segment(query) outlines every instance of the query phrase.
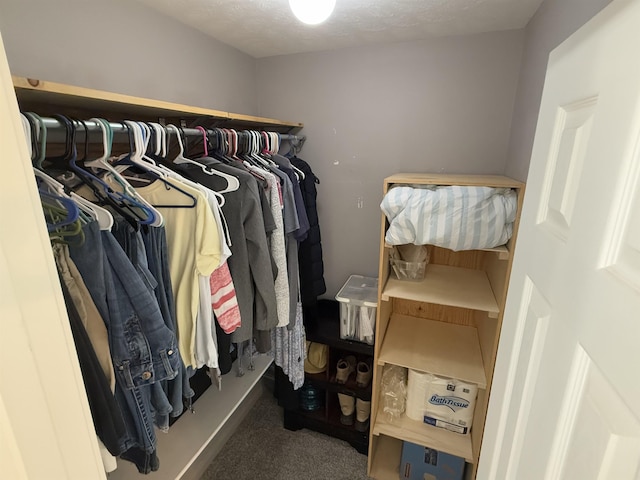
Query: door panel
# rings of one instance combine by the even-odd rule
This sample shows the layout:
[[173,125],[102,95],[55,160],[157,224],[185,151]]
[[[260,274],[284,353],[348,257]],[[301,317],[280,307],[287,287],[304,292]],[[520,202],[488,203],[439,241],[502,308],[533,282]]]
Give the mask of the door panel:
[[640,2],[619,0],[613,3],[551,54],[545,83],[510,284],[478,473],[480,479],[541,480],[637,479],[640,462],[640,382],[636,371],[640,361],[640,203],[638,191],[640,120],[640,64],[635,53],[640,43]]
[[105,479],[105,475],[76,352],[57,275],[42,209],[30,162],[17,104],[2,41],[0,37],[0,159],[2,163],[2,187],[0,191],[0,315],[2,343],[0,350],[0,479]]

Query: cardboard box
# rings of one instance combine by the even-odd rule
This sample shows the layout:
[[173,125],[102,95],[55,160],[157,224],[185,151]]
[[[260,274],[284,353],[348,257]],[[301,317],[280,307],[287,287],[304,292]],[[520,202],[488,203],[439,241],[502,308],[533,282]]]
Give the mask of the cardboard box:
[[400,468],[400,478],[404,480],[462,480],[464,475],[465,462],[464,458],[459,457],[436,450],[435,449],[418,445],[405,441],[403,444]]

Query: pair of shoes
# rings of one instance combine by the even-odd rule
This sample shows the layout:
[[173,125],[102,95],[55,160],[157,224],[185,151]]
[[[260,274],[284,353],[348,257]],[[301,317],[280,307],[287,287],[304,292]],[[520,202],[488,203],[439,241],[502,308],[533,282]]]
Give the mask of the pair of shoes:
[[372,369],[369,363],[362,362],[357,363],[356,380],[356,385],[361,388],[364,388],[368,386],[372,378]]
[[370,364],[363,362],[357,362],[356,357],[352,355],[350,355],[345,358],[338,361],[337,365],[336,382],[340,384],[345,384],[350,376],[355,370],[356,374],[356,385],[362,388],[366,387],[370,383],[372,376],[372,370]]
[[357,363],[356,356],[350,355],[342,359],[340,359],[337,364],[336,383],[343,384],[347,383],[349,376],[355,371]]
[[360,432],[364,432],[368,429],[371,407],[371,402],[343,394],[338,394],[341,411],[341,415],[340,420],[343,425],[353,425],[354,421],[354,412],[355,414],[355,429]]
[[365,401],[358,398],[355,403],[356,410],[356,414],[355,429],[360,432],[366,432],[369,427],[369,423],[371,410],[371,401]]

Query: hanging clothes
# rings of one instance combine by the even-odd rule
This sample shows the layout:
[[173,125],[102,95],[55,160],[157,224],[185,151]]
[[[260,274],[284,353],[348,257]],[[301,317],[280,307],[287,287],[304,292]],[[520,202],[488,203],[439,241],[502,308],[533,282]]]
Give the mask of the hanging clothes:
[[320,228],[316,204],[317,194],[316,186],[320,184],[320,180],[316,176],[308,163],[295,156],[289,160],[293,165],[304,173],[304,179],[299,182],[309,224],[309,229],[307,238],[299,244],[300,284],[301,299],[304,307],[315,307],[318,297],[326,292],[326,286],[324,278],[324,270]]
[[[206,157],[197,160],[202,164],[238,178],[240,182],[239,190],[224,193],[225,203],[222,208],[228,223],[230,236],[234,240],[231,246],[232,256],[227,260],[235,288],[242,324],[232,335],[233,342],[239,343],[252,339],[254,329],[268,331],[278,323],[277,306],[270,256],[265,234],[264,219],[258,188],[255,178],[249,174],[222,163],[212,158]],[[206,174],[199,166],[185,164],[177,166],[177,171],[186,177],[216,191],[223,190],[226,185],[226,180],[220,177]]]
[[[109,159],[114,125],[100,119],[91,119],[102,130],[104,156],[94,161],[88,158],[89,134],[85,135],[84,158],[77,158],[75,130],[86,123],[56,116],[67,132],[64,156],[49,160],[43,149],[37,153],[38,165],[73,170],[73,189],[81,181],[86,185],[68,196],[61,191],[39,190],[52,238],[71,245],[53,245],[97,434],[110,454],[134,463],[141,474],[158,470],[156,428],[166,433],[172,417],[180,416],[195,394],[188,381],[193,369],[207,366],[213,380],[231,369],[231,350],[253,354],[252,339],[259,353],[270,351],[287,372],[296,389],[304,380],[305,333],[299,296],[298,243],[306,237],[309,227],[298,179],[286,158],[278,159],[279,167],[267,160],[273,151],[259,159],[260,135],[244,131],[240,142],[252,152],[243,163],[243,152],[238,153],[238,132],[226,131],[234,137],[228,164],[206,156],[196,162],[180,155],[174,161],[160,156],[169,135],[161,126],[154,126],[157,138],[155,153],[146,156],[152,128],[133,121],[126,121],[131,147],[129,154]],[[237,191],[230,187],[229,178],[238,180]],[[108,470],[115,457],[103,457]],[[218,191],[223,189],[224,206],[220,207]],[[92,211],[91,201],[103,206]],[[47,131],[42,121],[39,132]],[[207,168],[225,175],[224,179]]]
[[100,362],[96,355],[80,315],[77,310],[71,295],[67,287],[67,283],[61,277],[62,292],[69,316],[70,325],[87,395],[96,433],[111,454],[117,457],[121,452],[121,443],[126,433],[125,426],[121,411],[115,400],[106,375]]
[[[154,383],[175,378],[180,369],[181,360],[175,335],[165,324],[156,300],[123,250],[110,232],[100,230],[96,222],[91,222],[83,226],[85,240],[82,244],[69,246],[70,254],[84,280],[99,311],[101,305],[105,310],[103,317],[109,333],[109,344],[116,377],[115,398],[121,410],[127,433],[120,445],[121,457],[134,462],[140,472],[150,473],[157,463],[156,440],[154,429],[154,410],[164,414],[173,408],[161,390],[151,388]],[[97,279],[96,272],[100,272],[102,277]]]
[[273,174],[264,170],[254,166],[249,166],[250,171],[263,175],[268,184],[267,191],[269,205],[277,228],[271,233],[270,251],[277,271],[275,281],[275,290],[277,305],[278,322],[277,327],[287,326],[290,322],[290,296],[289,283],[287,273],[286,250],[284,234],[284,224],[282,214],[283,206],[277,177]]
[[185,365],[196,368],[197,362],[195,356],[195,328],[199,302],[199,276],[209,276],[221,263],[221,244],[213,215],[207,205],[207,201],[201,191],[181,184],[180,189],[186,191],[196,199],[196,206],[190,207],[190,199],[176,188],[167,188],[164,183],[157,181],[150,185],[136,188],[137,192],[152,205],[176,205],[184,208],[161,208],[165,222],[165,226],[169,251],[169,267],[176,300],[176,315],[179,335],[180,349]]

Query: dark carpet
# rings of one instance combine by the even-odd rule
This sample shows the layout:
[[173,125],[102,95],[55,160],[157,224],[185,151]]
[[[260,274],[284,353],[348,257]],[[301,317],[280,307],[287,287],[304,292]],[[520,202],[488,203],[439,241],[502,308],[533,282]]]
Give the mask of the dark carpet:
[[283,413],[270,391],[266,390],[247,417],[230,439],[200,480],[367,480],[367,457],[359,453],[346,442],[315,432],[305,429],[293,432],[283,428]]

